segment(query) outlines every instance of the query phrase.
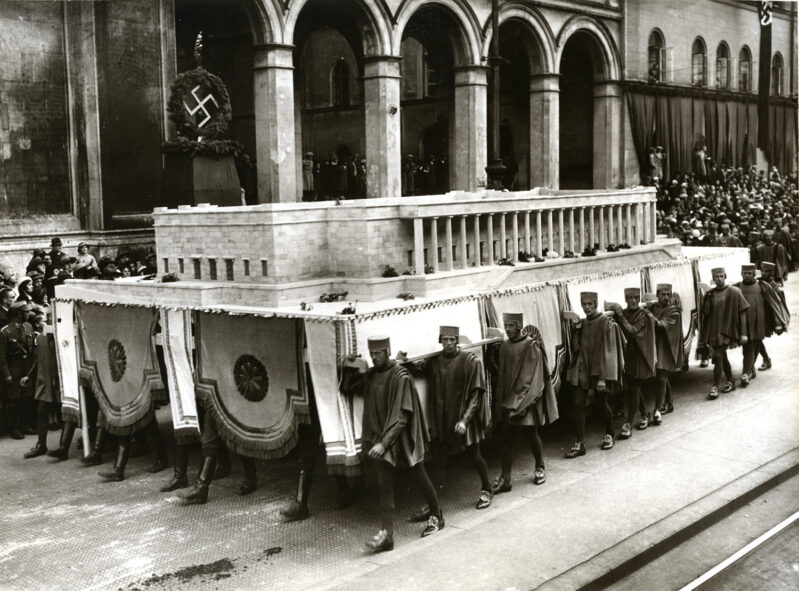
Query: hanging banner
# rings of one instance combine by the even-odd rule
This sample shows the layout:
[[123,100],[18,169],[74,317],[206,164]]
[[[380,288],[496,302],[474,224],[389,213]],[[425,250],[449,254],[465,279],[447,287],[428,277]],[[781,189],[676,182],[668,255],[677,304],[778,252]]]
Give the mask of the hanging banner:
[[561,317],[557,286],[547,286],[529,292],[505,295],[499,294],[490,298],[496,310],[498,326],[502,327],[502,313],[523,312],[525,326],[532,325],[537,327],[543,340],[547,359],[547,364],[555,393],[559,389],[561,376],[565,368],[567,357],[563,341],[563,335]]
[[673,293],[679,295],[682,306],[682,324],[685,354],[687,359],[696,330],[698,321],[694,280],[692,265],[692,261],[687,259],[677,265],[652,266],[648,271],[651,285],[648,289],[654,294],[658,283],[668,283],[672,285]]
[[196,318],[197,368],[197,393],[214,421],[220,436],[232,450],[242,455],[262,459],[271,459],[283,456],[293,448],[297,441],[297,424],[309,422],[309,406],[300,359],[301,353],[301,321],[293,319],[271,318],[205,313],[199,313]]
[[53,302],[54,330],[59,376],[59,381],[61,392],[62,414],[72,422],[80,424],[80,405],[77,337],[75,319],[75,305],[73,301],[57,300]]
[[161,332],[164,354],[164,358],[174,432],[176,439],[199,435],[200,429],[195,396],[194,370],[192,360],[193,339],[191,329],[191,311],[160,309]]
[[84,386],[91,388],[107,420],[107,430],[116,435],[127,435],[145,426],[153,417],[153,391],[164,388],[159,374],[153,338],[153,334],[157,317],[155,309],[81,304],[76,308],[81,341],[79,374]]
[[349,340],[343,332],[347,332],[350,323],[346,321],[331,323],[310,322],[305,321],[305,330],[307,355],[316,406],[325,447],[329,473],[353,476],[360,474],[361,424],[363,401],[361,397],[344,395],[340,392],[339,381],[339,364],[353,349],[337,352],[337,341],[345,345]]

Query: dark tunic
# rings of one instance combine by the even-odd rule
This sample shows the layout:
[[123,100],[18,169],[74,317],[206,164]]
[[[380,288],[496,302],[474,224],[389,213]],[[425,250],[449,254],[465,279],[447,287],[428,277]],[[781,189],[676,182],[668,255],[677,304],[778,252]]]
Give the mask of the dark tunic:
[[627,341],[624,354],[624,375],[632,379],[645,380],[655,375],[656,353],[655,321],[653,316],[642,308],[632,310],[628,308],[622,311],[623,319],[621,326]]
[[674,304],[663,306],[656,302],[650,305],[648,309],[656,320],[656,350],[657,354],[656,369],[672,372],[677,371],[683,367],[685,353],[684,348],[684,337],[682,329],[682,311],[680,305]]
[[364,452],[368,451],[374,444],[381,443],[387,450],[381,458],[393,466],[413,466],[423,460],[429,439],[422,414],[420,401],[410,373],[391,360],[386,368],[369,370],[363,377],[362,390],[364,401],[362,438],[364,442]]
[[[482,365],[474,353],[459,351],[450,357],[442,353],[430,359],[425,365],[425,370],[428,380],[428,410],[427,414],[430,430],[430,437],[443,443],[451,452],[458,452],[485,439],[485,434],[490,425],[490,408]],[[462,435],[455,432],[455,425],[462,420],[467,426],[466,434]]]
[[788,271],[788,255],[783,245],[773,242],[768,245],[760,243],[757,248],[758,269],[763,262],[770,262],[776,265],[775,273],[775,277],[783,280],[787,277]]
[[768,329],[769,335],[773,330],[773,320],[769,323],[770,318],[767,320],[766,306],[761,285],[755,281],[748,284],[745,282],[738,283],[737,286],[741,291],[749,306],[747,310],[748,332],[748,337],[753,340],[763,340],[766,336],[767,328],[767,324],[772,324]]
[[[18,325],[8,324],[0,330],[0,378],[5,395],[9,400],[19,400],[23,394],[28,392],[28,388],[21,388],[20,379],[28,375],[34,360],[34,333],[29,323],[25,322]],[[12,379],[11,383],[7,383],[8,377]]]
[[528,336],[524,336],[514,341],[508,340],[503,341],[499,349],[497,383],[495,398],[498,419],[509,424],[531,426],[538,424],[542,425],[555,420],[557,416],[556,402],[553,406],[554,397],[551,381],[544,364],[544,356],[539,343]]
[[593,391],[599,378],[608,382],[621,383],[625,365],[623,356],[624,344],[624,338],[618,326],[611,317],[599,313],[593,318],[585,318],[573,341],[573,350],[572,361],[567,376],[569,383],[588,391]]
[[737,347],[740,343],[741,329],[739,318],[741,312],[745,311],[750,306],[737,287],[726,285],[722,288],[714,287],[705,294],[703,304],[703,318],[702,333],[699,340],[700,345],[708,345],[713,347],[726,346],[730,348]]
[[37,338],[34,362],[28,375],[31,379],[35,379],[34,398],[39,401],[53,403],[60,402],[60,395],[58,383],[58,374],[54,338],[52,334],[40,333]]

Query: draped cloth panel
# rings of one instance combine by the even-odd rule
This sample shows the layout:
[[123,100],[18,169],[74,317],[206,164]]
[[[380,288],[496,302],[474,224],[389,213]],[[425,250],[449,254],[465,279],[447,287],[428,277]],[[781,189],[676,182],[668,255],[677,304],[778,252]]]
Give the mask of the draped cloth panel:
[[75,305],[74,301],[55,300],[54,305],[54,335],[61,393],[62,413],[69,422],[80,424],[80,389],[78,366],[78,337],[75,320]]
[[630,112],[631,129],[635,148],[640,167],[640,177],[642,181],[651,174],[650,168],[649,149],[654,147],[655,111],[656,101],[653,95],[629,92],[627,96],[628,107]]
[[310,422],[308,397],[301,362],[301,321],[294,319],[241,316],[200,312],[196,316],[197,380],[196,391],[215,424],[220,436],[233,451],[245,456],[261,459],[271,459],[284,456],[294,447],[298,439],[297,424]]
[[153,392],[164,388],[159,372],[153,337],[157,315],[155,309],[118,306],[105,306],[81,303],[76,308],[81,341],[79,374],[84,385],[91,388],[107,421],[107,430],[114,435],[128,435],[146,425],[153,417]]
[[684,255],[697,260],[698,281],[713,286],[711,269],[718,267],[724,267],[727,275],[727,283],[736,283],[742,281],[741,266],[750,262],[750,254],[748,248],[719,248],[697,247],[683,247]]
[[571,309],[583,316],[582,307],[580,301],[580,293],[585,291],[598,293],[598,309],[604,312],[604,301],[613,302],[625,306],[624,289],[630,287],[636,287],[641,288],[641,275],[640,270],[636,268],[626,272],[604,276],[592,276],[585,278],[569,279],[568,284],[568,296]]
[[689,354],[694,335],[697,328],[697,311],[694,278],[691,260],[687,259],[676,265],[657,265],[647,268],[652,294],[655,290],[658,283],[668,283],[672,284],[673,293],[679,295],[682,306],[682,325],[684,340],[684,348],[686,356]]
[[677,166],[671,148],[671,132],[669,122],[670,118],[669,109],[669,97],[660,95],[656,97],[655,139],[656,144],[664,147],[667,152],[666,157],[663,163],[664,178],[669,179],[675,174],[682,171]]
[[564,346],[561,318],[561,311],[559,303],[557,286],[547,286],[525,293],[491,296],[491,301],[496,310],[500,328],[503,313],[520,312],[524,314],[524,326],[533,325],[537,327],[543,339],[553,389],[557,392],[560,386],[561,378],[566,366],[567,356]]
[[360,463],[363,404],[362,398],[357,396],[351,397],[343,395],[340,390],[339,362],[349,353],[354,352],[352,348],[338,352],[337,343],[351,343],[347,336],[340,334],[351,329],[349,321],[331,323],[306,321],[304,325],[307,349],[308,362],[315,399],[326,455],[329,473],[356,476],[361,472]]
[[194,369],[192,359],[193,340],[191,329],[191,312],[184,310],[161,309],[160,313],[165,365],[171,411],[175,437],[183,440],[187,437],[197,436],[200,432],[200,428],[195,395]]

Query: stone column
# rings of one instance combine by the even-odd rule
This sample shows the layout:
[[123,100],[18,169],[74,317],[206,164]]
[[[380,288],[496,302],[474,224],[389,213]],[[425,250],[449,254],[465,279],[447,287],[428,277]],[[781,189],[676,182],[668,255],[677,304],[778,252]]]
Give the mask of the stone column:
[[480,245],[480,214],[474,214],[474,258],[475,266],[478,267],[482,264],[481,258]]
[[553,210],[550,208],[547,212],[547,221],[548,243],[548,251],[552,251],[556,248],[554,248],[553,217]]
[[494,238],[493,229],[493,224],[494,214],[488,214],[487,219],[487,265],[493,265],[495,261],[495,255],[493,243]]
[[527,253],[531,253],[532,250],[531,245],[531,234],[530,215],[530,211],[526,211],[524,219],[525,239],[525,244],[524,251]]
[[569,249],[573,254],[575,250],[575,239],[574,232],[575,234],[574,212],[574,208],[570,208],[568,216],[569,228]]
[[518,246],[519,239],[518,216],[518,212],[512,212],[512,235],[513,247],[510,259],[515,262],[518,262],[518,258],[519,244]]
[[535,256],[542,256],[542,211],[538,210],[536,213],[536,249]]
[[506,223],[506,214],[501,212],[500,217],[500,250],[501,258],[507,258],[507,246]]
[[369,56],[364,59],[364,94],[366,141],[365,155],[367,163],[367,197],[401,197],[401,138],[400,115],[400,66],[401,58],[390,56]]
[[414,270],[416,275],[423,276],[425,271],[424,268],[424,237],[423,218],[414,218],[413,223],[414,251]]
[[579,248],[581,253],[585,250],[585,208],[581,207],[579,210]]
[[589,245],[592,249],[598,241],[595,234],[595,218],[594,220],[595,212],[595,207],[591,206],[588,210],[589,218]]
[[610,189],[619,187],[621,182],[620,163],[620,151],[622,127],[622,96],[620,86],[617,81],[602,81],[594,84],[593,93],[593,108],[594,112],[593,133],[593,189]]
[[447,216],[445,224],[445,237],[446,235],[445,255],[446,271],[452,271],[454,267],[453,260],[453,246],[452,223],[452,216]]
[[258,193],[259,202],[297,202],[297,182],[295,144],[295,117],[293,67],[293,45],[261,45],[255,47],[253,81]]
[[530,80],[530,102],[529,106],[530,116],[530,146],[529,163],[531,188],[539,186],[557,189],[559,184],[559,74],[534,74]]
[[605,217],[605,208],[601,206],[598,207],[599,219],[599,249],[603,251],[606,247],[606,242],[605,225],[604,221]]
[[656,242],[657,236],[657,220],[656,216],[657,212],[655,202],[650,202],[650,218],[649,222],[651,225],[651,229],[652,243]]
[[482,66],[464,66],[455,69],[454,92],[454,122],[455,128],[454,139],[455,145],[449,150],[452,156],[451,185],[453,189],[474,192],[480,185],[485,186],[487,158],[487,91],[486,68]]
[[431,220],[431,245],[430,249],[431,255],[431,261],[433,273],[438,273],[439,271],[438,250],[437,217],[433,217]]
[[558,251],[557,251],[560,256],[563,256],[565,246],[564,227],[564,211],[561,207],[558,211]]
[[461,261],[461,265],[464,269],[468,268],[467,231],[467,226],[466,215],[460,215],[460,239]]

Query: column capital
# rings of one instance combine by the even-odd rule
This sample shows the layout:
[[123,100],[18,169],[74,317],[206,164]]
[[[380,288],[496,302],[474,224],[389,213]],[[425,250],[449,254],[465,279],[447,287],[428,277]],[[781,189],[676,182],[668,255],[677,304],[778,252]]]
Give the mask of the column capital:
[[611,80],[601,80],[593,83],[593,97],[596,98],[601,97],[616,98],[620,98],[622,94],[621,86],[619,81]]
[[282,44],[260,44],[254,46],[253,65],[253,69],[256,70],[269,68],[294,69],[293,58],[294,45]]
[[547,92],[559,92],[559,84],[560,74],[554,73],[541,73],[531,75],[529,81],[529,89],[530,93]]
[[487,75],[488,67],[479,65],[467,65],[465,66],[458,66],[454,68],[454,81],[453,86],[488,86]]

